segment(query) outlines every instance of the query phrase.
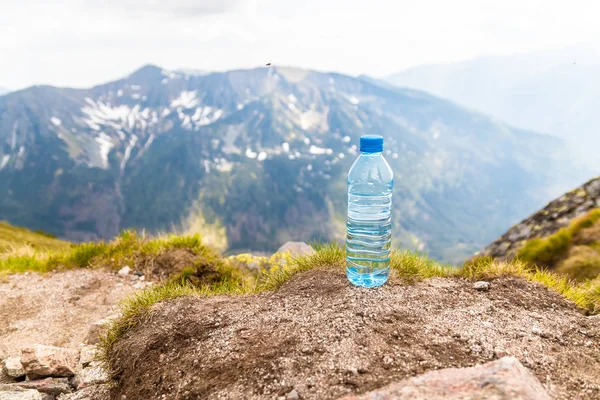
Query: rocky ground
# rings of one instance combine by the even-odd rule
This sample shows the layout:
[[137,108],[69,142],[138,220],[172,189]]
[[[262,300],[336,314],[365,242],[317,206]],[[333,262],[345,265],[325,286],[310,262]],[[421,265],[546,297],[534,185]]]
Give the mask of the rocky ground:
[[81,269],[44,274],[30,273],[3,277],[0,283],[0,358],[19,355],[21,347],[37,343],[75,349],[83,342],[90,326],[94,322],[116,312],[118,301],[138,289],[146,286],[146,282],[132,273],[123,276],[113,272]]
[[467,280],[434,278],[414,285],[406,285],[394,280],[380,289],[362,289],[349,286],[342,270],[314,270],[294,277],[275,292],[247,296],[202,298],[187,297],[159,304],[150,317],[128,334],[115,348],[113,363],[119,378],[119,385],[112,394],[113,398],[194,399],[198,398],[331,399],[363,393],[433,370],[470,367],[509,355],[516,357],[541,383],[550,397],[557,399],[598,399],[600,395],[600,320],[582,314],[570,303],[545,287],[515,278],[503,278],[476,285]]
[[600,318],[586,316],[566,300],[545,287],[509,276],[488,282],[435,278],[409,285],[392,276],[388,284],[375,290],[350,287],[342,270],[318,269],[297,275],[274,292],[240,296],[186,297],[155,305],[151,315],[119,341],[114,349],[112,363],[119,385],[107,385],[108,377],[94,358],[98,334],[107,318],[116,313],[118,300],[152,284],[138,271],[124,269],[119,273],[95,270],[77,270],[45,274],[12,275],[0,282],[0,400],[77,400],[237,398],[278,399],[337,399],[342,397],[366,399],[451,399],[484,398],[536,400],[549,399],[600,399]]

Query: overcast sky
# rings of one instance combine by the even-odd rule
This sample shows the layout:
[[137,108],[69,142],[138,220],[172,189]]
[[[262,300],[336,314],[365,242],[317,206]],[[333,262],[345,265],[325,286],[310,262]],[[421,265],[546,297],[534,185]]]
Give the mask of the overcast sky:
[[357,75],[363,73],[379,77],[419,64],[457,61],[482,55],[512,53],[539,49],[558,48],[583,42],[600,41],[600,2],[593,0],[492,0],[226,0],[0,0],[0,86],[16,89],[35,84],[83,87],[104,82],[123,76],[145,64],[152,63],[169,69],[186,68],[217,70],[254,67],[268,62]]

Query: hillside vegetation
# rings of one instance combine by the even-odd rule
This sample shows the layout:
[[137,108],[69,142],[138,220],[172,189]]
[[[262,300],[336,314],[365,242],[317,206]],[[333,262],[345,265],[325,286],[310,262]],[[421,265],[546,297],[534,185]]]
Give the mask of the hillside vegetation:
[[596,278],[600,275],[600,209],[595,209],[583,216],[572,221],[569,226],[561,229],[557,232],[544,238],[536,238],[529,241],[520,249],[517,255],[522,261],[545,268],[553,269],[574,279],[580,281]]
[[58,239],[54,236],[41,231],[33,232],[27,229],[13,226],[4,221],[0,221],[0,254],[10,252],[17,249],[27,248],[44,251],[47,250],[60,250],[67,249],[72,245],[69,243]]
[[[31,238],[46,238],[42,235],[33,233],[24,229],[14,228],[26,239],[18,247],[17,236],[12,236],[13,244],[11,250],[0,255],[0,274],[20,273],[28,271],[43,272],[76,268],[100,268],[118,270],[124,266],[130,266],[133,270],[142,272],[165,283],[141,295],[139,299],[149,298],[158,299],[187,294],[237,294],[273,290],[297,273],[316,268],[344,268],[345,250],[337,244],[313,244],[317,251],[314,255],[297,258],[277,254],[269,258],[246,255],[224,257],[211,247],[204,244],[202,235],[168,235],[161,237],[149,237],[125,230],[111,242],[72,244],[49,238],[47,247],[43,247],[39,244],[31,245]],[[391,258],[392,278],[408,283],[434,277],[461,278],[474,280],[491,279],[506,275],[516,276],[543,284],[561,293],[581,307],[595,313],[600,307],[600,278],[574,284],[569,278],[551,271],[543,270],[533,264],[542,265],[541,260],[553,260],[561,272],[567,270],[583,258],[581,247],[597,248],[596,236],[600,222],[600,209],[574,222],[571,226],[552,237],[540,240],[533,240],[522,249],[522,261],[502,262],[483,257],[468,262],[460,268],[438,262],[414,252],[394,250]],[[255,260],[259,266],[259,271],[252,271],[246,266]],[[559,262],[561,255],[567,256]]]

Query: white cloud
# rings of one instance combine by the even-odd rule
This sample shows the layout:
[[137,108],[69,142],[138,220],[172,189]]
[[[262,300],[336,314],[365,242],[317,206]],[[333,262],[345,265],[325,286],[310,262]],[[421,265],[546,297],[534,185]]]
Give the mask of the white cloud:
[[267,62],[355,74],[366,73],[379,77],[419,63],[450,62],[485,54],[500,54],[547,48],[557,48],[577,43],[600,40],[600,25],[596,21],[600,4],[592,0],[553,1],[523,0],[488,1],[474,0],[435,1],[341,0],[179,0],[173,1],[109,0],[105,2],[81,0],[64,0],[49,4],[34,0],[4,0],[0,19],[0,85],[13,89],[39,83],[67,86],[89,86],[122,76],[149,62],[169,69],[194,68],[205,70],[221,70],[259,66]]

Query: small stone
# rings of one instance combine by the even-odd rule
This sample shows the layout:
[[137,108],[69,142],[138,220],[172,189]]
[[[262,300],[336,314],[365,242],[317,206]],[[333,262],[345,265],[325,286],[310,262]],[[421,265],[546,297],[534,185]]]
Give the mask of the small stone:
[[4,391],[27,390],[36,390],[41,393],[56,396],[72,392],[72,389],[67,378],[48,378],[40,380],[29,380],[21,382],[3,385],[0,385],[0,392]]
[[482,348],[480,345],[475,344],[471,346],[470,345],[470,349],[471,353],[476,354],[477,354],[481,353],[483,349]]
[[0,391],[0,400],[53,400],[56,398],[51,395],[41,393],[36,390],[24,390],[20,390],[8,391]]
[[142,282],[136,282],[132,287],[136,289],[143,289],[146,285]]
[[388,356],[384,356],[383,361],[384,365],[391,365],[393,362],[394,361],[392,357]]
[[107,373],[100,365],[96,363],[92,363],[90,367],[83,369],[76,377],[73,381],[73,383],[78,390],[94,385],[108,383],[109,377]]
[[77,351],[69,349],[42,345],[37,344],[31,347],[26,347],[21,350],[21,362],[28,378],[31,379],[36,379],[48,377],[69,377],[75,374],[77,364],[77,360],[79,355]]
[[311,255],[315,253],[315,250],[311,246],[306,243],[302,242],[293,242],[291,241],[286,243],[277,250],[277,253],[285,253],[289,252],[292,257],[297,257],[307,255]]
[[[110,392],[110,384],[103,384],[101,385],[94,385],[77,391],[73,393],[61,396],[59,400],[104,400],[110,398],[109,392]],[[124,395],[120,399],[127,399]]]
[[508,353],[504,348],[500,347],[496,347],[495,349],[494,347],[494,357],[498,359],[502,358],[508,355]]
[[95,322],[90,325],[86,338],[84,343],[88,345],[94,345],[99,343],[99,337],[105,335],[108,329],[108,326],[111,321],[118,318],[120,315],[112,315],[100,320]]
[[128,266],[124,266],[118,271],[118,275],[123,276],[127,276],[131,272],[131,268]]
[[532,333],[536,335],[545,338],[549,336],[541,330],[538,326],[533,326],[532,329]]
[[291,391],[286,395],[286,400],[299,400],[300,398],[298,393],[295,389]]
[[25,376],[25,370],[24,370],[19,357],[10,357],[5,360],[3,364],[4,372],[10,377],[17,379],[21,378]]
[[536,312],[533,312],[529,313],[529,316],[535,319],[541,320],[543,317],[542,315]]
[[493,324],[492,323],[488,321],[484,321],[483,323],[482,321],[482,325],[487,328],[492,328],[493,326]]
[[80,354],[79,363],[84,367],[88,366],[91,362],[93,362],[96,356],[97,351],[97,347],[94,345],[88,345],[86,346],[85,346],[81,349]]
[[478,281],[473,284],[473,288],[478,291],[481,291],[486,292],[490,290],[491,285],[489,282],[483,281]]

